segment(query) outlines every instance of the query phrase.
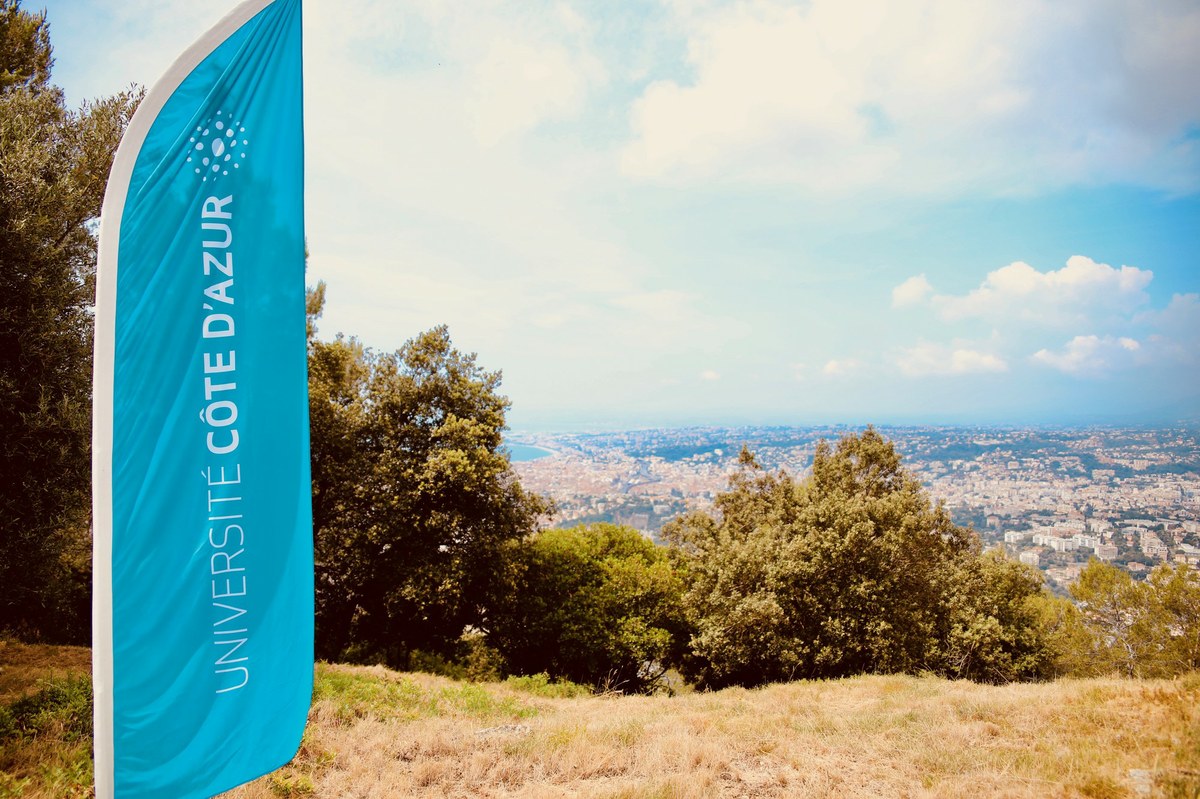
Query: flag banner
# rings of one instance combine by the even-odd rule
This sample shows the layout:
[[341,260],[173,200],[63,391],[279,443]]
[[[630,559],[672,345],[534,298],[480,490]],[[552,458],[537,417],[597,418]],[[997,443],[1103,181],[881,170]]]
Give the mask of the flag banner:
[[93,642],[97,797],[210,797],[287,763],[299,746],[311,698],[313,655],[313,588],[304,293],[303,157],[300,0],[250,0],[235,9],[182,55],[140,104],[115,157],[101,214],[97,284],[93,449],[94,571]]

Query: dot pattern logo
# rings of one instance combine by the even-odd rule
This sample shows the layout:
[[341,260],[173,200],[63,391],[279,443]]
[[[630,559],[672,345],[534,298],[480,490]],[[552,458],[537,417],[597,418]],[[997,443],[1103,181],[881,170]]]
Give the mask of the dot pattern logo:
[[250,143],[244,127],[228,113],[218,110],[215,116],[195,128],[189,140],[191,146],[186,160],[196,175],[200,175],[205,182],[226,176],[239,169],[247,156]]

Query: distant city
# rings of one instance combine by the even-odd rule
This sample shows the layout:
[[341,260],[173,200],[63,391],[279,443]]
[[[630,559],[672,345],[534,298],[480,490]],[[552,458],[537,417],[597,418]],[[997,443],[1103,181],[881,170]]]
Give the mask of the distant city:
[[[1187,562],[1200,569],[1200,428],[1084,428],[880,427],[879,432],[893,441],[906,467],[924,483],[933,499],[943,501],[957,524],[974,526],[986,548],[1002,547],[1012,556],[1043,571],[1051,587],[1060,590],[1075,579],[1091,556],[1111,562],[1139,577],[1161,562]],[[514,467],[526,488],[551,498],[558,508],[552,523],[561,526],[600,521],[623,523],[656,538],[665,522],[686,511],[708,508],[733,473],[740,448],[746,444],[764,468],[806,477],[819,439],[834,442],[852,428],[830,427],[701,427],[596,433],[514,434],[509,441]]]

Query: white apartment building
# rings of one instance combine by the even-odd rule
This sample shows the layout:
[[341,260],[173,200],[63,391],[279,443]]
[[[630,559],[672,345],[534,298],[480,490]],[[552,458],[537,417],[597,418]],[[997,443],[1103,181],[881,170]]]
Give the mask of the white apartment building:
[[1141,538],[1141,551],[1148,557],[1166,559],[1169,554],[1169,549],[1155,534],[1144,534]]

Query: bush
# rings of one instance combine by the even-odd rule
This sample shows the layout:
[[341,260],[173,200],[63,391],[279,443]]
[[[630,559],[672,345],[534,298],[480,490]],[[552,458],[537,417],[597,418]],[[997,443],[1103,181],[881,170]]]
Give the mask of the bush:
[[526,675],[545,673],[550,678],[629,692],[646,692],[656,689],[667,664],[675,659],[683,627],[679,601],[682,585],[664,550],[630,528],[605,523],[565,529],[547,530],[514,545],[509,552],[515,580],[509,595],[492,616],[487,639],[503,656],[509,674]]
[[23,796],[27,792],[58,797],[82,797],[91,795],[92,775],[92,695],[90,679],[85,675],[47,680],[37,692],[0,707],[0,799]]
[[511,676],[506,679],[504,684],[509,687],[522,692],[545,698],[570,698],[587,695],[592,692],[590,688],[564,680],[552,681],[547,674],[543,673],[524,676]]
[[52,736],[66,742],[75,742],[91,738],[93,725],[92,687],[90,677],[81,675],[47,680],[38,692],[17,700],[6,707],[0,707],[0,745],[14,741],[26,741],[43,736]]

